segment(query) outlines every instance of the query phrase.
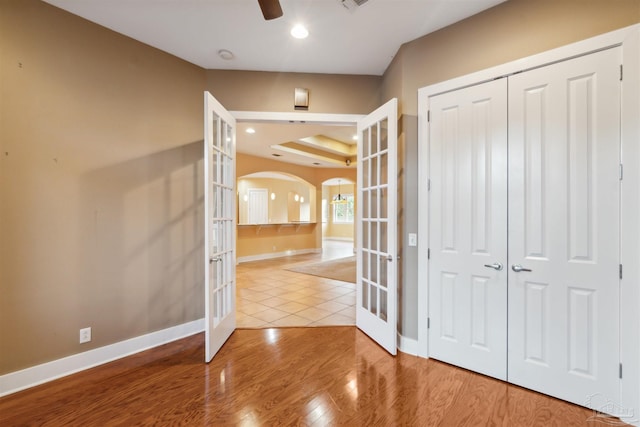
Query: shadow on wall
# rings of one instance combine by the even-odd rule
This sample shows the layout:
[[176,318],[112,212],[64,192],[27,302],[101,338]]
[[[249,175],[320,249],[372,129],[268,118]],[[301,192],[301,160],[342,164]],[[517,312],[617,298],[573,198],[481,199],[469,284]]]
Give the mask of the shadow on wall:
[[204,314],[203,294],[204,284],[204,223],[203,141],[199,141],[90,172],[81,177],[79,224],[82,241],[79,246],[85,249],[81,256],[82,309],[86,310],[83,317],[89,320],[102,344],[114,342],[201,318]]

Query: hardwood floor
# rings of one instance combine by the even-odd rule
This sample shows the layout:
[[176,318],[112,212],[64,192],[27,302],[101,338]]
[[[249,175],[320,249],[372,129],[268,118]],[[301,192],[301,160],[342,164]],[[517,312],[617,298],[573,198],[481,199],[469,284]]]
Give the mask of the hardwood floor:
[[252,330],[237,330],[210,364],[204,364],[204,335],[200,334],[0,399],[0,426],[130,426],[134,425],[243,426],[323,426],[328,425],[375,426],[594,426],[619,420],[596,415],[592,411],[433,360],[422,359],[401,353],[394,359],[354,327],[291,328]]

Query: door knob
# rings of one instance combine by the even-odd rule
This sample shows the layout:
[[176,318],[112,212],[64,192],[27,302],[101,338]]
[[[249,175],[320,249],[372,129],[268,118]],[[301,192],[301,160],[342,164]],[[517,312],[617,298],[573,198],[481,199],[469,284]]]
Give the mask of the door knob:
[[520,264],[516,264],[512,265],[512,270],[515,272],[530,272],[533,270],[522,267]]
[[503,269],[503,265],[499,262],[496,262],[492,264],[486,264],[483,266],[490,268],[492,268],[498,271],[500,271]]

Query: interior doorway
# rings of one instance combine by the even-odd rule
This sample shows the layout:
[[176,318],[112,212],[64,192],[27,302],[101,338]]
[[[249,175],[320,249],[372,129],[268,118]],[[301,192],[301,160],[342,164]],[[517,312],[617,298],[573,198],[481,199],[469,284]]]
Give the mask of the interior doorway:
[[322,226],[322,251],[324,259],[354,257],[356,246],[356,236],[355,227],[357,203],[356,196],[356,183],[348,178],[332,178],[322,182],[322,212],[321,216]]

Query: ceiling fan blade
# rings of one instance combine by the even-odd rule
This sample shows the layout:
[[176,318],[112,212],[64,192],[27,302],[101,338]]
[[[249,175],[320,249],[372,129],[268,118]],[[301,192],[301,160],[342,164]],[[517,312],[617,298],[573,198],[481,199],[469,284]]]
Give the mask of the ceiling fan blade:
[[275,19],[281,17],[283,13],[279,0],[258,0],[261,9],[265,20],[270,20]]

